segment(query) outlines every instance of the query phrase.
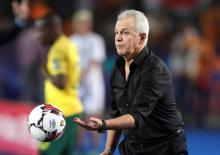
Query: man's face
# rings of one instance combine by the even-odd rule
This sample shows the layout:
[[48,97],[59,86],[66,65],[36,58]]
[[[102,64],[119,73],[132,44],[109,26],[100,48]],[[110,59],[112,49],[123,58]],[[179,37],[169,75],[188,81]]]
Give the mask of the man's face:
[[116,45],[117,52],[119,55],[129,59],[131,59],[135,56],[136,56],[139,51],[140,47],[140,43],[141,39],[139,34],[140,33],[136,32],[135,25],[135,18],[133,17],[127,17],[127,18],[120,20],[117,21],[115,27],[115,47]]

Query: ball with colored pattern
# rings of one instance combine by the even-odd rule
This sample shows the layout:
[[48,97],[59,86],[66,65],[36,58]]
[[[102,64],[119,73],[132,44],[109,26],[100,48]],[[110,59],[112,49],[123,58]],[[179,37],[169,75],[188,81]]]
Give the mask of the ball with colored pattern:
[[62,112],[57,108],[51,105],[47,104],[43,104],[36,106],[30,113],[28,119],[28,128],[32,136],[39,141],[43,142],[47,142],[56,140],[61,137],[65,129],[66,124],[65,117],[64,117]]

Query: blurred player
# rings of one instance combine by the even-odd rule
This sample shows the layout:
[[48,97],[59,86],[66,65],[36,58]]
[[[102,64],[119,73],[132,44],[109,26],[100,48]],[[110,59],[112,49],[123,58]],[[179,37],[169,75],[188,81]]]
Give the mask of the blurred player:
[[[87,10],[78,10],[73,16],[73,25],[75,32],[70,38],[77,46],[80,57],[80,65],[82,70],[80,86],[80,97],[85,109],[84,114],[84,119],[87,119],[92,116],[101,117],[103,114],[105,106],[105,88],[103,72],[103,63],[106,56],[104,40],[100,35],[92,31],[93,25],[93,19],[91,11]],[[87,132],[83,133],[82,129],[81,132],[79,141],[80,145],[85,144],[85,140],[86,142],[92,145],[94,151],[100,146],[100,135],[96,133],[92,133],[91,139],[82,138]]]
[[73,117],[78,116],[82,112],[83,108],[78,97],[77,89],[79,84],[80,72],[79,59],[78,54],[74,45],[66,36],[62,34],[61,25],[61,19],[57,16],[53,14],[50,14],[36,21],[36,26],[39,31],[40,35],[39,37],[42,43],[49,46],[49,50],[45,60],[45,64],[43,64],[43,70],[45,78],[45,102],[53,105],[59,108],[64,114],[66,118],[66,128],[63,136],[59,139],[50,143],[40,143],[40,151],[41,155],[70,155],[73,151],[76,140],[76,126],[70,123]]

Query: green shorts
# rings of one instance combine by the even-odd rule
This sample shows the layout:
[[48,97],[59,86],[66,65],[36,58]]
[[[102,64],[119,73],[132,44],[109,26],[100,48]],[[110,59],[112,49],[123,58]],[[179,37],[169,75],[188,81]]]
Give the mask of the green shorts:
[[76,146],[77,134],[77,124],[76,126],[73,122],[73,118],[81,116],[78,113],[78,115],[74,115],[69,117],[66,117],[66,126],[65,130],[63,134],[59,139],[52,142],[43,142],[39,144],[39,154],[42,155],[71,155],[73,151],[75,146]]

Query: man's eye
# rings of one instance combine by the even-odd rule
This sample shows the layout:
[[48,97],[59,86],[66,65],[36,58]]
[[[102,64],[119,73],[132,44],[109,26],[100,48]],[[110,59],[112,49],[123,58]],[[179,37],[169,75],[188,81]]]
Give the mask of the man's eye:
[[124,31],[124,32],[121,33],[123,34],[129,34],[129,32],[128,31]]

